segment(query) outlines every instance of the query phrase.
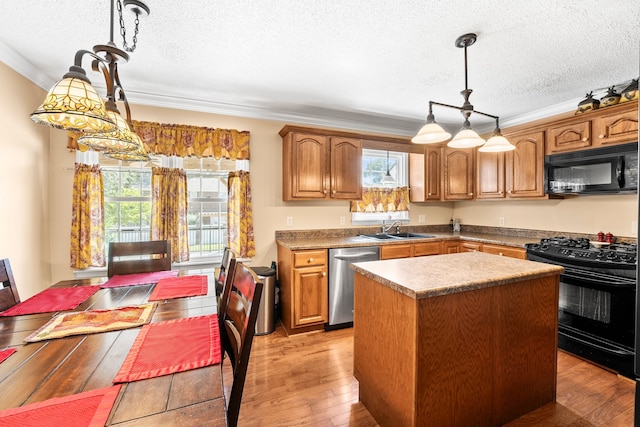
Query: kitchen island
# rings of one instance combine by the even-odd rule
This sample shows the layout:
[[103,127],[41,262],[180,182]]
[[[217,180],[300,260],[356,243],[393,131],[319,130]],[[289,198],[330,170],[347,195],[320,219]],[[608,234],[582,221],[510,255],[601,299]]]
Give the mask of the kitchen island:
[[358,263],[351,265],[355,272],[354,329],[354,374],[359,382],[360,399],[381,426],[500,426],[555,399],[557,343],[558,290],[561,267],[476,252]]

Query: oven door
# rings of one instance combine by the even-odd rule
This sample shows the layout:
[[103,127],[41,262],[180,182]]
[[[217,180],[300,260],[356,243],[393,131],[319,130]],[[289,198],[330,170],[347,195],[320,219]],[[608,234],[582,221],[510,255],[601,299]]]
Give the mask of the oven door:
[[565,267],[565,273],[560,276],[559,315],[559,347],[630,377],[633,373],[633,358],[635,298],[635,279],[614,276]]

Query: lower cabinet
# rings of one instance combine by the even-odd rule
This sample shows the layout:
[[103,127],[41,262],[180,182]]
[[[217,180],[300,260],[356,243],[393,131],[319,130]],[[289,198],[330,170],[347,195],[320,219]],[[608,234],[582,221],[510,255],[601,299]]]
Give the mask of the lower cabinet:
[[473,242],[465,241],[461,241],[460,244],[460,252],[477,252],[482,250],[482,243]]
[[525,249],[505,246],[485,243],[486,244],[482,244],[482,252],[498,255],[521,259],[527,259],[527,254]]
[[460,251],[460,242],[458,241],[443,241],[442,244],[442,248],[441,252],[442,254],[446,254],[459,253]]
[[403,258],[436,255],[441,254],[441,244],[440,240],[435,242],[424,242],[411,244],[389,245],[384,245],[380,247],[380,259],[383,260],[388,259]]
[[328,322],[328,250],[324,249],[318,250],[309,250],[291,251],[278,245],[278,266],[280,287],[281,315],[283,326],[288,334],[310,331],[323,328],[324,323]]

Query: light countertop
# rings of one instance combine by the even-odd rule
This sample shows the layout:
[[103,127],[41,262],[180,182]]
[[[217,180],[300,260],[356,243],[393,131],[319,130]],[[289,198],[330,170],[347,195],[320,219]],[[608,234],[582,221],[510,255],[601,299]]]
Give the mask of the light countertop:
[[356,263],[351,265],[352,269],[370,279],[415,299],[420,299],[495,286],[553,275],[561,274],[564,269],[554,265],[493,255],[480,252],[466,252],[462,253]]

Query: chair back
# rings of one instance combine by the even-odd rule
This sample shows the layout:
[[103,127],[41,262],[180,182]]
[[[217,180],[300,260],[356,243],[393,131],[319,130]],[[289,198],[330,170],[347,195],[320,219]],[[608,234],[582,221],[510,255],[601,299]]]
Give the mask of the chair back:
[[226,247],[223,252],[222,258],[217,277],[215,279],[216,291],[216,295],[219,296],[222,294],[222,291],[225,284],[226,278],[228,276],[230,268],[230,263],[234,258],[234,254],[230,248]]
[[20,302],[18,291],[15,283],[10,264],[9,259],[0,259],[0,311],[3,311],[15,305]]
[[[232,366],[233,376],[233,382],[227,404],[227,425],[233,427],[237,426],[243,391],[250,354],[261,297],[263,284],[259,282],[258,278],[253,271],[239,262],[236,262],[233,271],[233,275],[230,285],[225,287],[221,300],[224,301],[224,310],[222,316],[222,323],[228,342],[224,349]],[[221,330],[221,339],[223,334]]]
[[165,240],[157,240],[155,241],[129,242],[110,242],[109,244],[107,276],[108,276],[150,272],[171,270],[171,245],[169,241]]

